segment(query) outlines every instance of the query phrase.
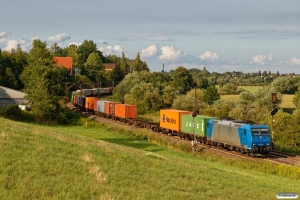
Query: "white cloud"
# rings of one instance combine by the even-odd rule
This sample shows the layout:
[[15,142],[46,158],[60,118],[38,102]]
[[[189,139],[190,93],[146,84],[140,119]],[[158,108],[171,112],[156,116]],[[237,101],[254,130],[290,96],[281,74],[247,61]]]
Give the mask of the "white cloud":
[[11,40],[3,38],[1,39],[0,40],[0,48],[3,47],[3,49],[7,51],[11,51],[13,49],[17,49],[18,44],[20,45],[23,51],[26,51],[30,49],[31,48],[33,39],[13,39]]
[[39,38],[40,37],[36,36],[31,38],[28,40],[32,40],[31,41],[39,39]]
[[102,47],[98,48],[99,50],[103,52],[103,54],[108,55],[120,55],[118,56],[122,55],[123,50],[124,51],[120,45],[116,45],[114,46],[108,46],[105,48]]
[[71,44],[70,42],[68,46],[73,45],[79,46],[83,43],[81,42],[71,42]]
[[295,57],[291,59],[290,60],[290,64],[293,65],[300,65],[300,59]]
[[266,63],[264,62],[271,61],[273,60],[273,56],[271,55],[267,56],[261,55],[255,55],[254,57],[253,55],[251,62],[250,60],[250,64],[258,64],[263,65]]
[[273,55],[270,55],[267,57],[269,61],[272,61],[273,59]]
[[0,32],[0,38],[6,37],[10,35],[10,32]]
[[165,47],[161,47],[162,53],[163,54],[159,56],[159,59],[162,60],[169,60],[169,61],[178,59],[181,55],[181,51],[180,50],[176,51],[173,46],[163,46]]
[[16,49],[18,44],[19,44],[18,41],[13,39],[14,40],[8,40],[6,43],[6,45],[5,50],[10,51],[12,49]]
[[109,43],[103,40],[101,40],[97,43],[102,44],[107,44]]
[[215,53],[209,52],[211,51],[206,51],[206,52],[200,55],[199,58],[202,60],[206,60],[217,61],[218,59],[218,55]]
[[70,39],[71,37],[69,34],[65,33],[62,33],[55,35],[48,38],[47,39],[48,41],[53,42],[60,42],[65,41]]
[[143,58],[147,57],[145,58],[151,57],[155,55],[156,55],[157,51],[157,47],[154,45],[152,45],[148,47],[147,48],[142,50],[141,55],[141,57],[145,57]]
[[0,38],[0,49],[5,43],[6,45],[7,39],[3,38]]

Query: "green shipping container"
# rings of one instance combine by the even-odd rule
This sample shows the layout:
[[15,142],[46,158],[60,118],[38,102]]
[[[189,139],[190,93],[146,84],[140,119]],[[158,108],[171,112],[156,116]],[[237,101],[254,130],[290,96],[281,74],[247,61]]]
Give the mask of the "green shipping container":
[[181,128],[181,132],[192,134],[194,134],[194,131],[196,132],[196,135],[204,137],[206,137],[206,132],[207,124],[210,118],[211,119],[215,117],[213,117],[198,115],[195,118],[195,123],[196,125],[195,130],[194,130],[193,121],[193,117],[190,115],[182,115],[182,121]]

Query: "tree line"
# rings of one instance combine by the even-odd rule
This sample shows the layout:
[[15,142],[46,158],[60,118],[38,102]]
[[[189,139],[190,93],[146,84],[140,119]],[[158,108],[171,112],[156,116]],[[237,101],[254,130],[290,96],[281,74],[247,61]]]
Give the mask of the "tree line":
[[[112,100],[137,105],[140,114],[158,110],[162,108],[172,108],[192,111],[198,109],[200,114],[217,117],[230,116],[239,119],[269,124],[271,126],[270,110],[272,109],[270,101],[271,93],[277,93],[279,106],[283,94],[294,94],[293,101],[296,107],[293,113],[287,113],[280,110],[275,116],[281,119],[275,121],[274,129],[281,141],[289,136],[283,137],[282,129],[286,135],[293,135],[293,142],[287,138],[285,143],[294,147],[300,145],[300,135],[299,131],[300,123],[300,77],[293,74],[285,75],[268,72],[246,73],[233,71],[224,73],[210,72],[204,67],[200,69],[187,69],[182,66],[168,72],[150,72],[146,62],[141,60],[139,52],[135,59],[127,59],[123,51],[121,57],[114,55],[103,56],[102,52],[98,50],[96,45],[93,41],[85,40],[80,46],[72,45],[61,49],[55,42],[49,49],[47,43],[39,40],[34,40],[29,52],[24,51],[19,47],[10,51],[0,51],[0,85],[24,91],[31,104],[33,114],[37,120],[50,120],[64,122],[69,118],[68,114],[62,107],[60,101],[65,94],[65,83],[77,83],[72,90],[79,89],[79,85],[85,88],[97,87],[100,82],[102,86],[115,86]],[[80,73],[71,75],[69,69],[57,65],[52,58],[56,56],[69,56],[73,58],[73,66],[77,67]],[[242,85],[251,86],[264,86],[252,93],[245,91],[238,86]],[[114,71],[104,71],[102,63],[113,63],[117,66]],[[238,94],[239,98],[235,100],[222,100],[219,95]]]

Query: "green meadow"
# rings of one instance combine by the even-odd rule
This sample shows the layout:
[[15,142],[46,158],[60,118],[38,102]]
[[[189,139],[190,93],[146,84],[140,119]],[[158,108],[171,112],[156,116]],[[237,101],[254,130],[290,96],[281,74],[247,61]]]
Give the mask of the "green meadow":
[[262,88],[262,86],[238,86],[238,87],[250,92],[253,92],[259,89],[260,88]]
[[[127,128],[123,125],[115,126],[88,121],[87,126],[47,126],[22,123],[0,118],[0,147],[1,151],[0,158],[0,199],[125,199],[235,199],[276,199],[276,192],[300,192],[300,169],[293,166],[292,170],[283,166],[274,166],[270,164],[244,162],[206,153],[187,153],[188,149],[179,145],[170,145],[147,130],[141,129]],[[254,166],[250,170],[248,166]]]

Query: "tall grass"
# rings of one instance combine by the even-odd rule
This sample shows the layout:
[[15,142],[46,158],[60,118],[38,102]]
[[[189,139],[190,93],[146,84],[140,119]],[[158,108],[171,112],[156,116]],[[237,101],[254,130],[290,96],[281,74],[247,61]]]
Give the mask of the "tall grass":
[[144,133],[149,139],[147,131],[138,129],[134,131],[120,126],[99,125],[98,127],[80,126],[44,126],[21,123],[0,118],[0,147],[1,151],[0,158],[0,199],[7,199],[149,199],[276,199],[276,192],[300,192],[300,181],[274,174],[263,173],[258,170],[248,170],[233,164],[238,161],[220,161],[218,157],[203,152],[196,155],[170,149],[150,143],[145,140]]
[[[146,129],[136,129],[120,123],[120,125],[116,126],[108,124],[99,124],[106,130],[113,131],[133,138],[139,140],[139,142],[134,143],[130,144],[135,148],[138,148],[138,145],[143,146],[143,142],[146,146],[145,141],[140,141],[140,140],[146,140],[151,143],[171,149],[187,153],[193,152],[193,149],[191,145],[187,145],[185,141],[171,141],[167,138],[163,137],[156,133]],[[286,166],[280,166],[261,161],[259,162],[246,159],[232,158],[224,156],[217,155],[206,152],[205,154],[202,153],[200,157],[203,159],[214,161],[219,161],[223,163],[243,168],[244,169],[254,170],[270,174],[275,174],[280,176],[298,180],[300,177],[300,172],[298,167]],[[91,124],[87,127],[96,127],[92,124],[98,124],[100,123],[89,120],[88,124]],[[121,142],[115,142],[113,143],[129,145],[122,140],[118,140]],[[98,134],[93,135],[93,134],[88,136],[99,139]],[[104,136],[103,140],[109,141],[113,141],[108,139]],[[300,162],[296,165],[300,167]],[[196,158],[200,155],[195,154]]]

